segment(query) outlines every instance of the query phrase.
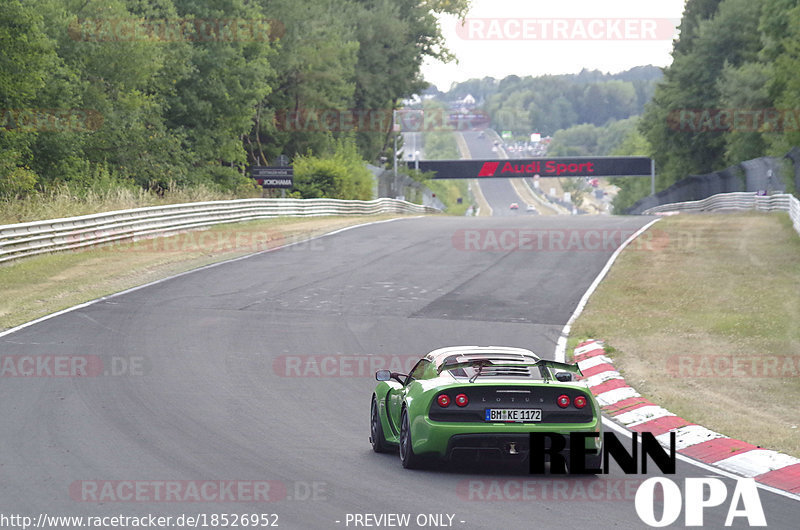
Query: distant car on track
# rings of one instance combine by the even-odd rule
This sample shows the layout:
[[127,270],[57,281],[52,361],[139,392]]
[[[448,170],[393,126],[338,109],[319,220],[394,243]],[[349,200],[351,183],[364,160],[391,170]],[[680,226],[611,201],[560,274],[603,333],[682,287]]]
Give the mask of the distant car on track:
[[[398,446],[402,465],[406,468],[421,467],[426,457],[454,460],[466,458],[474,461],[500,459],[523,463],[530,458],[530,432],[555,432],[567,436],[572,432],[600,433],[600,438],[587,438],[587,452],[596,449],[597,455],[587,454],[586,468],[599,468],[601,463],[600,442],[602,435],[601,415],[596,401],[584,383],[573,381],[573,374],[580,374],[579,366],[541,359],[531,351],[522,348],[462,346],[438,349],[422,357],[407,375],[380,369],[376,372],[377,386],[372,396],[370,421],[371,427],[370,441],[375,452],[388,452]],[[568,458],[568,449],[561,453]]]
[[515,203],[511,203],[509,207],[512,210],[518,210],[519,208],[519,207],[518,203],[514,202]]
[[528,204],[526,208],[526,211],[529,212],[537,212],[537,210],[535,206],[530,204]]

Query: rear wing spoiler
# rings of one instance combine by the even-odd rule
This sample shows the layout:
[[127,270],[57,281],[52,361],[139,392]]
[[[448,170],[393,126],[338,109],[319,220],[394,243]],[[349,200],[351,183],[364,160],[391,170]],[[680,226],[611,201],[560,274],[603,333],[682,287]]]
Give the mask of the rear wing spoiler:
[[[583,375],[578,364],[573,364],[541,359],[533,363],[503,362],[505,361],[496,362],[489,359],[478,359],[456,363],[445,363],[438,368],[439,375],[444,371],[448,371],[463,368],[474,368],[478,369],[478,374],[484,367],[500,368],[504,367],[511,368],[527,367],[538,368],[547,368],[551,370],[570,372],[582,377]],[[549,380],[550,378],[545,371],[545,379]]]

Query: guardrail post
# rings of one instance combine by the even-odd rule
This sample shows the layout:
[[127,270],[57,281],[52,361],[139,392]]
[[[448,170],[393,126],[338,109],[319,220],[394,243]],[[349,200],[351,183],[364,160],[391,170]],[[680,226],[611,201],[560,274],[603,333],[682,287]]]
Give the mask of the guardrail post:
[[655,163],[654,159],[651,158],[651,195],[655,195]]

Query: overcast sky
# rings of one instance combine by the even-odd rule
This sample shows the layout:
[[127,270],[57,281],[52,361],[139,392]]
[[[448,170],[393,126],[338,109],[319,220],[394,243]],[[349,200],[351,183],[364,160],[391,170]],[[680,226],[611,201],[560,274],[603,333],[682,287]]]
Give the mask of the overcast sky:
[[[683,11],[685,0],[473,0],[466,27],[457,30],[459,23],[455,17],[441,17],[441,25],[448,47],[458,58],[458,63],[427,62],[423,67],[424,78],[446,92],[453,82],[490,76],[500,79],[512,74],[519,76],[570,73],[578,73],[582,68],[596,69],[606,72],[617,72],[641,65],[667,66],[671,61],[672,38]],[[635,19],[628,22],[619,19]]]

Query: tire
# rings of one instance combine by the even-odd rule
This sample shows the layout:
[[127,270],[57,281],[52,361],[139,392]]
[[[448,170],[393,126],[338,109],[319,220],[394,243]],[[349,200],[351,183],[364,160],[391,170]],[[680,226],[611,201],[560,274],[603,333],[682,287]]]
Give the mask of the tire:
[[407,469],[416,469],[421,467],[421,457],[414,453],[411,436],[407,410],[403,408],[401,419],[401,425],[399,451],[402,466]]
[[370,433],[370,441],[374,452],[379,453],[384,453],[389,452],[390,449],[384,435],[382,426],[379,415],[378,408],[375,396],[373,396],[371,404]]
[[[603,459],[603,455],[601,451],[600,454],[594,455],[586,455],[585,468],[588,469],[602,469]],[[577,475],[588,476],[586,477],[596,476],[596,474],[588,471],[583,473],[573,473],[569,468],[569,460],[567,463],[567,471],[572,474]]]
[[[601,469],[602,471],[603,465],[603,456],[602,451],[596,455],[588,455],[586,459],[586,467],[592,469],[590,468]],[[596,473],[587,473],[590,475],[594,476]]]

